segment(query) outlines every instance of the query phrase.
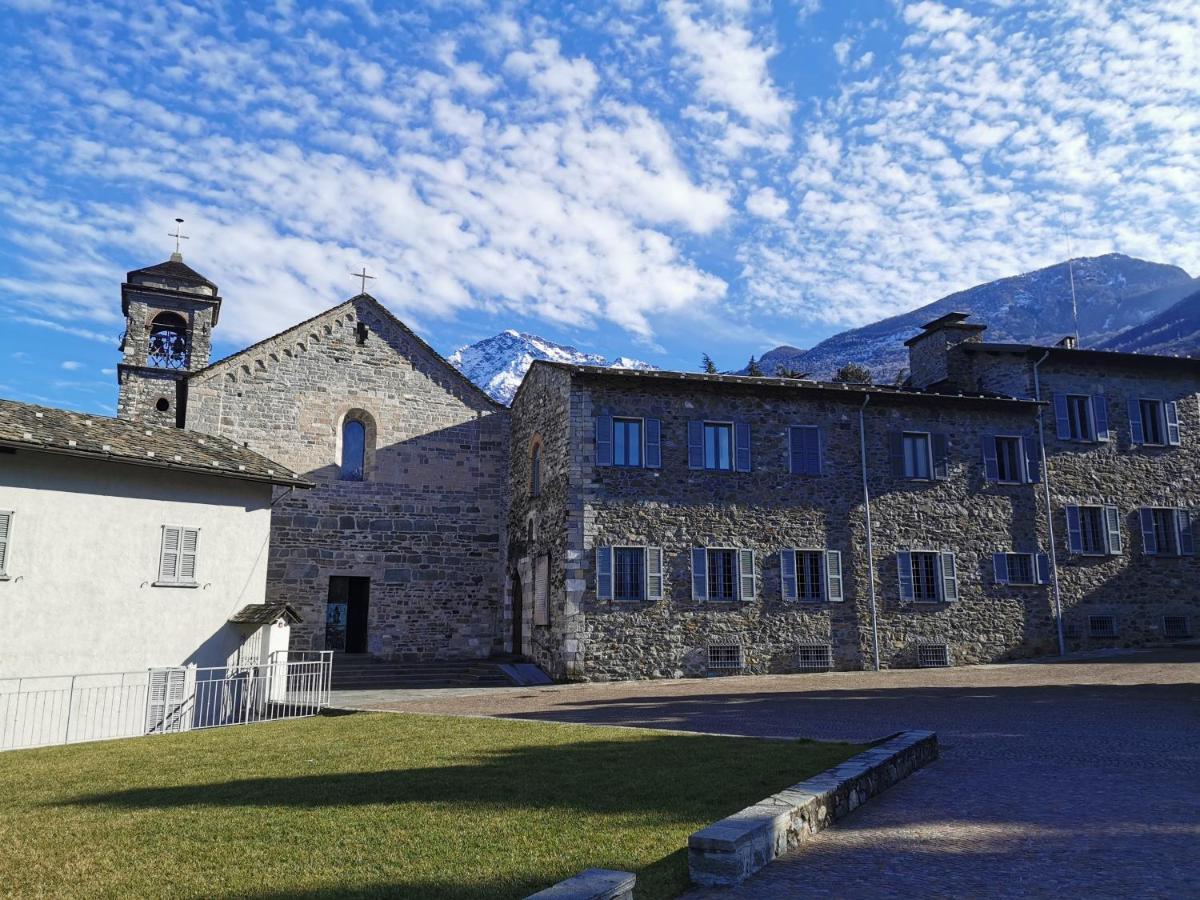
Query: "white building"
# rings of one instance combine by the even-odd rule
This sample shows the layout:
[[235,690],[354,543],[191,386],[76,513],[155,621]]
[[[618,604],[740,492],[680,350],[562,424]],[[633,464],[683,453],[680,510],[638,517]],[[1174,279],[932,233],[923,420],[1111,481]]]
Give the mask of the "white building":
[[0,679],[83,673],[122,672],[156,667],[224,665],[245,641],[260,642],[263,622],[283,620],[295,615],[285,608],[268,615],[245,608],[264,602],[272,501],[285,489],[310,486],[287,469],[227,439],[0,400],[0,603],[4,626],[0,631]]

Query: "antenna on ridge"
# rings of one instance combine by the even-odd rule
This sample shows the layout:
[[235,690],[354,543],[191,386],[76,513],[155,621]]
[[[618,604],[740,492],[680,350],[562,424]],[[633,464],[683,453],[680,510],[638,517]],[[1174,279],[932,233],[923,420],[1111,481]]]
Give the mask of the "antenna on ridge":
[[1075,342],[1078,346],[1079,338],[1079,331],[1078,312],[1075,286],[1073,276],[1073,268],[1071,240],[1069,233],[1067,236],[1068,250],[1068,260],[1067,260],[1071,292],[1073,322]]

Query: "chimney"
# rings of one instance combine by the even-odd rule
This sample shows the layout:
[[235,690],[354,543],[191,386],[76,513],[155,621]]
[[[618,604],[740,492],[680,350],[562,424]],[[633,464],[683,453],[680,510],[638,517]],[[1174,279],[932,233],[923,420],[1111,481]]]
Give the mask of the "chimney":
[[966,323],[970,313],[951,312],[922,326],[922,332],[906,341],[909,352],[910,380],[912,387],[924,390],[950,380],[949,351],[957,345],[966,342],[980,342],[987,325]]
[[1062,338],[1055,346],[1063,349],[1072,350],[1077,349],[1077,337],[1073,335],[1069,335]]

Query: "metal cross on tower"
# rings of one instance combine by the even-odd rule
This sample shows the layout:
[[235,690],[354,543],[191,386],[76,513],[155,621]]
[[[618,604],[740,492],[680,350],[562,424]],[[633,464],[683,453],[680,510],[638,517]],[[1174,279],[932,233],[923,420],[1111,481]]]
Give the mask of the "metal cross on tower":
[[184,240],[189,239],[189,236],[182,234],[182,225],[185,219],[177,218],[175,220],[177,224],[175,232],[167,235],[175,238],[175,254],[180,255],[180,240]]
[[353,276],[360,279],[361,283],[360,293],[366,293],[365,288],[365,284],[366,280],[374,280],[375,276],[368,275],[364,265],[362,271],[358,273],[352,273]]

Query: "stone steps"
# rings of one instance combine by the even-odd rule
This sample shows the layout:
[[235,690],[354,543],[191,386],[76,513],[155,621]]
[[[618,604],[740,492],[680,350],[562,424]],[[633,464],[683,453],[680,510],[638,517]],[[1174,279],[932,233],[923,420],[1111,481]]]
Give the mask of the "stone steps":
[[332,690],[369,690],[414,689],[445,687],[471,687],[510,686],[514,684],[497,664],[507,659],[491,660],[482,659],[400,661],[379,659],[363,655],[346,656],[338,654],[334,657],[331,682]]

